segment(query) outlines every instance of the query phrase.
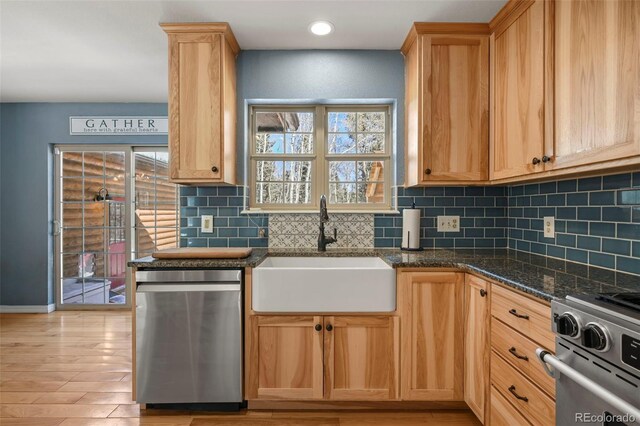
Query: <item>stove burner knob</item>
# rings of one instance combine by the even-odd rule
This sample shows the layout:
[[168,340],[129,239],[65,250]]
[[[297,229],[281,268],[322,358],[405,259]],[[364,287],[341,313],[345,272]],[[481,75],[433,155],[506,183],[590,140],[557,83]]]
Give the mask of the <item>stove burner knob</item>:
[[610,343],[606,329],[602,326],[598,324],[594,323],[588,323],[583,329],[582,342],[583,346],[602,352],[604,352],[608,350],[610,346]]
[[557,318],[557,330],[558,334],[563,335],[574,338],[577,338],[580,334],[580,325],[578,320],[574,314],[566,312],[561,315]]

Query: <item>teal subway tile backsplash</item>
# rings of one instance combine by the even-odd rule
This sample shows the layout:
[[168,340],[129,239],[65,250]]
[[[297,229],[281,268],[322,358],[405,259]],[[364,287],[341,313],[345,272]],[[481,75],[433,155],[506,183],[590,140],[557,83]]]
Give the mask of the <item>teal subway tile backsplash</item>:
[[[511,186],[508,191],[509,215],[509,248],[522,250],[605,268],[616,269],[640,275],[640,212],[640,195],[637,199],[634,194],[640,194],[640,172],[567,180],[540,184],[528,184]],[[532,226],[520,220],[523,205],[532,205],[527,215],[541,219],[545,216],[555,216],[556,234],[554,238],[544,238],[541,227],[536,233],[526,232]]]
[[[510,186],[398,188],[398,205],[400,210],[411,206],[413,201],[421,211],[421,245],[426,248],[509,248],[640,275],[640,172]],[[260,237],[259,229],[268,230],[269,215],[240,215],[244,199],[244,187],[219,187],[181,187],[181,245],[218,247],[235,246],[268,247],[268,236]],[[373,221],[374,247],[400,248],[401,243],[402,216],[398,214],[375,214]],[[457,233],[438,233],[435,217],[439,215],[460,215],[461,230]],[[543,236],[543,220],[544,216],[555,216],[556,233],[552,239]],[[200,232],[200,217],[204,214],[214,215],[214,233],[208,234]],[[317,229],[308,229],[314,236]]]

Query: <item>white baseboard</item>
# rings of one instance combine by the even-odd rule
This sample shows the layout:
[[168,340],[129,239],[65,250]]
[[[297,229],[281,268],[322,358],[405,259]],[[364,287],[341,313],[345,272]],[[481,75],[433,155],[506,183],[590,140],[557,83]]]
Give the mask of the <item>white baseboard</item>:
[[55,311],[55,304],[51,304],[47,305],[0,305],[0,313],[50,313]]

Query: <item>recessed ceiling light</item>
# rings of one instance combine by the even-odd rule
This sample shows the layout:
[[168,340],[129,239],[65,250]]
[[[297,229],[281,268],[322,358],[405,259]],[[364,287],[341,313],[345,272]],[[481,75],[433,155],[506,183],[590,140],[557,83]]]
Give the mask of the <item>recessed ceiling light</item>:
[[333,24],[327,21],[316,21],[311,23],[309,27],[309,31],[316,35],[321,36],[327,35],[333,32],[334,28]]

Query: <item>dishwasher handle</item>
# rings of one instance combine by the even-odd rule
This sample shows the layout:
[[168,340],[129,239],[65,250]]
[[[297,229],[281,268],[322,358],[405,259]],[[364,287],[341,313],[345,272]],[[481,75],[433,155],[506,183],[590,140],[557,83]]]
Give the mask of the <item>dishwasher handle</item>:
[[242,280],[242,271],[237,269],[233,270],[200,270],[174,269],[172,270],[155,270],[137,271],[135,278],[137,284],[148,283],[214,283],[218,282],[233,283],[240,283]]
[[[549,375],[557,378],[559,372],[585,389],[608,403],[623,413],[629,414],[636,419],[640,419],[640,409],[627,402],[574,369],[547,351],[541,348],[536,348],[536,355]],[[550,371],[547,364],[551,365],[555,371]]]
[[193,283],[184,283],[186,284],[177,283],[173,284],[169,283],[170,284],[139,284],[136,290],[137,293],[149,293],[172,292],[218,292],[231,291],[240,292],[241,288],[240,284],[236,284],[222,283],[218,284],[210,283],[203,283],[199,284]]

